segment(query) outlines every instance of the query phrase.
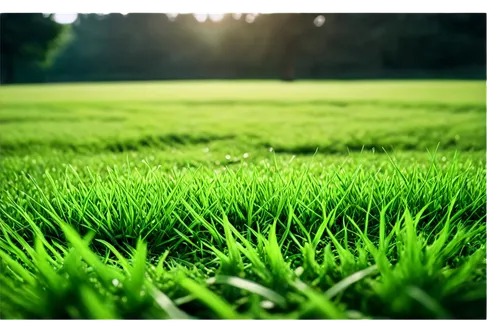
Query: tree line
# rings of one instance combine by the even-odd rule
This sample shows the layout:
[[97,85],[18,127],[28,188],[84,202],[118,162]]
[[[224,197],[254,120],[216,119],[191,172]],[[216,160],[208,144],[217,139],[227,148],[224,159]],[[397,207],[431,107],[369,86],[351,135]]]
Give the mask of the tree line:
[[183,79],[226,78],[279,78],[285,80],[343,78],[427,77],[486,78],[486,14],[325,14],[317,13],[226,16],[220,21],[198,22],[193,15],[137,14],[79,14],[77,21],[67,27],[56,23],[51,15],[33,14],[0,14],[1,60],[1,83],[32,82]]

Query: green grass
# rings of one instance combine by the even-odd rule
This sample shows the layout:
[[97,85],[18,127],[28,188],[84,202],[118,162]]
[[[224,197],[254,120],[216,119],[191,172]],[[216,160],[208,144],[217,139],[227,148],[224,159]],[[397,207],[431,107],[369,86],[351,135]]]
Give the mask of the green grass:
[[81,84],[1,87],[0,92],[0,259],[0,317],[5,318],[259,318],[265,319],[346,318],[486,318],[486,107],[484,82],[432,81],[314,82],[248,82],[204,82]]

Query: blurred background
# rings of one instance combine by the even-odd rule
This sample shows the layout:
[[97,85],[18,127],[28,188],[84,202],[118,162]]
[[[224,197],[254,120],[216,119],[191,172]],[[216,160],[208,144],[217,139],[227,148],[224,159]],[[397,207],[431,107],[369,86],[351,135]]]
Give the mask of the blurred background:
[[191,79],[350,79],[373,78],[433,78],[486,79],[486,14],[261,14],[255,13],[237,14],[134,14],[130,13],[82,14],[2,13],[0,17],[1,49],[1,84],[20,83],[95,81]]

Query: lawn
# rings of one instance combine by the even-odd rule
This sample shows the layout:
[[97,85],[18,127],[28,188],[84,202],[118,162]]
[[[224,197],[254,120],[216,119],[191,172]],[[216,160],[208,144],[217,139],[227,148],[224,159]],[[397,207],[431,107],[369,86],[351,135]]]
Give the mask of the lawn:
[[329,81],[284,83],[268,81],[200,81],[196,82],[160,82],[27,85],[0,87],[0,318],[258,318],[262,319],[423,318],[486,318],[486,83],[482,81]]

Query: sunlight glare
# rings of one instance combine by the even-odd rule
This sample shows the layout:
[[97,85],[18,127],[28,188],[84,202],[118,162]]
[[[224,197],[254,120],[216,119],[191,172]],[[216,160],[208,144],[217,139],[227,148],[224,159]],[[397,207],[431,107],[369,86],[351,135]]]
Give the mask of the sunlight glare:
[[240,13],[233,13],[232,16],[235,20],[239,20],[242,16],[242,14]]
[[253,23],[255,21],[256,17],[254,14],[247,14],[245,18],[245,21],[248,23]]
[[70,24],[74,23],[77,19],[78,17],[78,13],[55,13],[53,16],[54,21],[60,24]]
[[248,9],[248,12],[245,18],[245,21],[248,23],[253,23],[257,17],[260,13],[257,8],[252,8]]
[[165,15],[167,16],[170,21],[175,21],[175,20],[179,14],[177,13],[166,13]]
[[203,14],[197,13],[199,14],[193,14],[194,18],[199,22],[205,22],[207,20],[208,16],[207,14]]
[[208,14],[209,19],[213,22],[217,22],[221,21],[224,17],[224,14]]

